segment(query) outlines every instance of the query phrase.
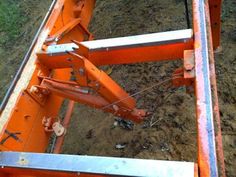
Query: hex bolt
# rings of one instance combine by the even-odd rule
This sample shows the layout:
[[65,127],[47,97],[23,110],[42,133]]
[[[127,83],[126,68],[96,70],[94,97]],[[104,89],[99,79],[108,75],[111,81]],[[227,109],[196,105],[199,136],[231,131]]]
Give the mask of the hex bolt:
[[118,111],[119,109],[120,108],[116,105],[114,105],[112,106],[115,111]]
[[193,67],[193,65],[191,64],[186,64],[184,67],[187,72],[188,72],[192,71]]

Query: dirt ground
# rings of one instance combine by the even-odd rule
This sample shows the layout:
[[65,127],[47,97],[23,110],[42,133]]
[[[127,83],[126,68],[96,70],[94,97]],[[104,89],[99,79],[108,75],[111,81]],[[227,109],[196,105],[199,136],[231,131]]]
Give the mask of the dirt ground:
[[[196,161],[196,135],[195,112],[194,107],[195,101],[193,95],[185,93],[185,88],[168,88],[166,83],[160,86],[136,96],[138,107],[147,109],[154,113],[146,122],[139,124],[135,124],[133,130],[128,130],[114,125],[115,117],[109,114],[78,104],[76,106],[63,148],[63,153],[74,154],[126,157],[191,161]],[[97,0],[96,9],[90,26],[90,30],[94,35],[96,39],[164,31],[182,29],[186,28],[183,1],[177,0],[118,0],[114,1],[110,0]],[[226,167],[228,177],[234,177],[236,173],[236,132],[236,66],[236,20],[236,2],[233,0],[228,0],[224,2],[222,17],[222,51],[216,55],[216,67],[221,119],[222,123],[223,139]],[[25,1],[18,1],[24,15],[27,14],[27,23],[22,26],[21,35],[6,48],[2,45],[0,49],[0,59],[1,63],[0,72],[1,79],[0,88],[1,93],[3,93],[10,79],[16,69],[29,45],[36,30],[50,3],[48,0],[36,1],[31,0]],[[174,70],[181,65],[181,61],[171,62],[142,63],[131,65],[112,66],[113,70],[111,76],[115,80],[129,93],[134,93],[159,82],[169,78]],[[117,149],[115,145],[124,145],[124,148]],[[0,40],[4,33],[0,31]]]

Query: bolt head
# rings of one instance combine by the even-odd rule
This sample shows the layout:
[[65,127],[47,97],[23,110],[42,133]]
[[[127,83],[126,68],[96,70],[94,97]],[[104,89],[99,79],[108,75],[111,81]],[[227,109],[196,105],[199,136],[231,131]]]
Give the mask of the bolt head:
[[193,65],[189,64],[186,64],[184,67],[186,71],[191,71],[193,69]]
[[30,92],[33,93],[38,93],[39,91],[37,87],[33,86],[30,88]]

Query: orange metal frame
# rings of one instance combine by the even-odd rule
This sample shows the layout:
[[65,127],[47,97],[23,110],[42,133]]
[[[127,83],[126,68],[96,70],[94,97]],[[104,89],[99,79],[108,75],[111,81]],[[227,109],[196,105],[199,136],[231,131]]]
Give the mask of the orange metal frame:
[[[38,76],[45,76],[47,77],[53,74],[53,79],[65,80],[69,80],[70,76],[70,69],[58,70],[51,71],[40,63],[39,63],[32,52],[30,57],[34,62],[35,68],[32,74],[30,81],[27,81],[27,86],[22,90],[12,111],[8,116],[0,119],[7,119],[1,132],[0,136],[4,139],[7,135],[4,133],[6,128],[12,132],[21,132],[20,138],[23,143],[20,143],[11,138],[0,146],[1,150],[27,151],[44,152],[49,140],[50,134],[46,134],[42,127],[42,117],[57,117],[63,98],[50,94],[45,102],[45,95],[39,95],[31,94],[32,92],[31,86],[40,85],[41,81]],[[50,14],[50,16],[41,32],[35,45],[35,49],[43,41],[47,41],[48,36],[52,36],[62,29],[65,24],[75,20],[75,19],[80,18],[80,22],[82,26],[87,27],[91,17],[95,2],[92,0],[82,2],[83,10],[79,13],[76,7],[74,11],[70,8],[81,6],[81,2],[77,2],[72,0],[58,0],[56,3]],[[74,39],[81,42],[87,35],[81,28],[74,28],[60,39],[60,44]],[[4,110],[1,115],[4,116]],[[37,144],[40,143],[40,146]]]
[[[42,123],[43,118],[52,119],[52,123],[57,121],[58,114],[63,101],[66,98],[72,100],[69,104],[67,113],[62,125],[67,128],[73,108],[74,101],[89,105],[93,107],[112,113],[118,116],[140,122],[149,113],[144,110],[136,108],[136,101],[112,79],[97,66],[115,64],[124,64],[140,62],[183,59],[183,67],[176,70],[173,75],[178,75],[178,77],[173,77],[173,86],[195,86],[197,105],[198,133],[198,142],[199,146],[198,159],[199,172],[201,177],[225,176],[220,125],[220,120],[218,110],[218,103],[214,65],[213,47],[215,49],[220,45],[220,17],[221,1],[205,0],[193,0],[193,10],[194,26],[193,28],[194,38],[188,41],[155,46],[137,47],[105,51],[99,51],[91,52],[79,42],[86,40],[92,40],[93,36],[87,29],[92,13],[95,4],[95,0],[59,0],[54,2],[48,18],[39,35],[29,58],[29,65],[26,65],[15,87],[15,89],[1,113],[0,150],[5,151],[38,152],[44,152],[48,145],[51,132],[45,132],[45,127]],[[49,45],[71,43],[71,40],[80,47],[72,52],[56,56],[48,56],[45,52]],[[3,168],[0,172],[8,174],[9,170],[13,171],[18,175],[39,175],[36,171]],[[216,136],[214,133],[214,127],[211,126],[213,120],[211,115],[207,114],[208,108],[213,103],[214,108],[212,112],[217,126]],[[70,176],[69,174],[54,172],[40,172],[40,176]],[[55,146],[54,153],[59,153],[65,136],[58,138]],[[204,61],[211,66],[207,69],[211,71],[204,70]],[[205,39],[207,42],[209,51],[205,51]],[[208,87],[213,89],[213,94],[207,95],[209,91]],[[209,105],[205,106],[204,102],[209,99]],[[212,131],[211,135],[205,131],[209,130],[209,126]],[[29,79],[24,79],[24,75],[29,75]],[[205,76],[210,78],[210,83],[206,80]],[[70,80],[73,75],[74,81]],[[216,140],[216,152],[215,149],[215,138]],[[203,9],[205,16],[202,16]],[[50,123],[49,128],[53,125]],[[214,101],[211,103],[212,97]]]

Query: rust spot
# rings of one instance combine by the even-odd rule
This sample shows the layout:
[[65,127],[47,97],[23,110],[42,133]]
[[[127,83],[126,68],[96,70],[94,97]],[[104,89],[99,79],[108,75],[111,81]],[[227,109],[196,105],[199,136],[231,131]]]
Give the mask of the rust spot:
[[19,158],[19,161],[16,163],[22,166],[25,166],[29,164],[29,162],[25,156],[23,153]]

